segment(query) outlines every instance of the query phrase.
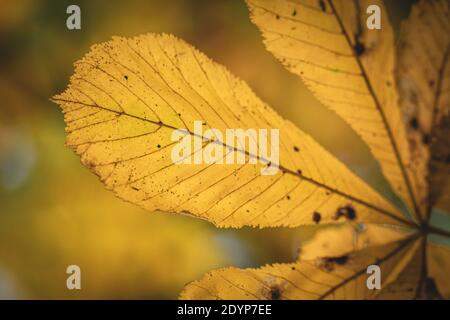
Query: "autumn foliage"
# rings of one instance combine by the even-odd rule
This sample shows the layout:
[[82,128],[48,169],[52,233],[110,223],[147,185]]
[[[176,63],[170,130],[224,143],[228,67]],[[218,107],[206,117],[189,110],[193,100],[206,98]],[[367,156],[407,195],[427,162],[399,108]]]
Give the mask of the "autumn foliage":
[[[404,22],[397,43],[387,15],[383,14],[381,31],[365,29],[365,6],[375,3],[384,9],[382,1],[290,1],[249,0],[250,19],[261,31],[267,49],[290,71],[300,77],[321,103],[334,111],[350,125],[368,146],[393,190],[404,203],[406,210],[383,197],[307,134],[279,115],[253,93],[249,86],[189,44],[172,35],[148,34],[130,38],[115,37],[110,41],[93,46],[90,52],[75,64],[75,71],[66,90],[51,99],[61,107],[65,117],[68,146],[80,156],[82,163],[98,176],[104,185],[122,199],[149,210],[192,215],[209,221],[219,227],[294,227],[302,225],[325,225],[300,251],[298,260],[290,264],[274,264],[255,269],[228,268],[210,271],[203,279],[188,284],[180,296],[184,299],[400,299],[449,297],[450,288],[446,271],[450,263],[450,250],[429,240],[431,234],[449,237],[449,232],[429,225],[431,213],[436,206],[448,213],[448,174],[449,86],[450,10],[448,1],[421,1],[413,7],[410,17]],[[208,128],[278,128],[280,132],[280,171],[274,175],[261,175],[261,164],[173,164],[170,156],[173,130],[179,128],[193,134],[193,123],[200,120]],[[380,265],[384,284],[381,290],[368,290],[365,284],[367,265]],[[235,146],[236,150],[252,156],[247,146]],[[227,141],[214,141],[225,146]]]

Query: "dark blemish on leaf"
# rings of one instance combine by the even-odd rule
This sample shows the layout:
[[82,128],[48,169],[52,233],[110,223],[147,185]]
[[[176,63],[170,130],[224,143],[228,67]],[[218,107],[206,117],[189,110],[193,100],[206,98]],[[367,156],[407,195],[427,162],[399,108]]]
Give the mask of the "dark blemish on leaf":
[[320,223],[321,219],[321,214],[319,212],[315,212],[314,211],[313,216],[312,220],[317,224]]
[[430,87],[433,87],[435,83],[435,81],[433,80],[429,80],[429,82],[428,83]]
[[277,20],[281,18],[280,17],[279,15],[276,15],[276,18]]
[[348,260],[348,256],[342,256],[338,257],[330,257],[324,258],[328,261],[326,262],[335,263],[339,265],[343,265],[346,264]]
[[348,260],[348,256],[341,256],[339,257],[325,257],[317,261],[318,263],[318,267],[327,272],[331,272],[335,269],[335,265],[342,265],[346,264]]
[[281,296],[281,291],[279,287],[280,286],[274,285],[270,288],[270,300],[280,300]]
[[343,217],[347,219],[348,220],[355,220],[356,218],[356,212],[352,206],[348,205],[348,206],[341,207],[336,211],[335,218],[333,219],[337,220],[341,217]]
[[322,11],[325,12],[326,10],[326,5],[324,1],[323,0],[319,0],[319,5]]
[[363,55],[365,51],[365,47],[363,43],[362,43],[357,39],[354,46],[354,50],[356,55],[359,56]]
[[326,272],[330,272],[334,270],[334,263],[328,261],[327,258],[324,258],[317,261],[317,266],[321,269]]
[[412,128],[414,129],[418,129],[419,126],[418,121],[416,117],[412,117],[414,118],[411,118],[409,123]]
[[287,200],[290,200],[292,198],[288,195],[286,196]]
[[128,80],[128,76],[126,75],[124,75],[124,77],[127,81]]
[[295,272],[296,269],[294,265],[293,267],[292,265],[291,270],[294,270]]
[[302,175],[302,170],[301,169],[297,169],[297,173],[300,175]]
[[295,147],[293,148],[295,152],[299,152],[299,148],[297,146],[293,146]]
[[157,148],[161,148],[161,145],[159,144],[158,143]]
[[137,191],[141,190],[133,186],[131,188],[136,191]]
[[431,137],[430,134],[423,134],[422,139],[423,144],[428,145],[429,145],[431,141]]
[[296,16],[297,13],[295,9],[294,9],[292,13],[292,16]]

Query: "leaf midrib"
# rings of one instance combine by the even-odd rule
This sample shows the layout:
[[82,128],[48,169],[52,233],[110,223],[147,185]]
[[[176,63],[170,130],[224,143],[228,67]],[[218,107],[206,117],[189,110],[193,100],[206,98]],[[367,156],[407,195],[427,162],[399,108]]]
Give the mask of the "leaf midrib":
[[[377,265],[380,265],[386,262],[404,250],[416,240],[421,233],[416,233],[405,240],[397,247],[393,250],[388,253],[382,258],[373,263]],[[351,276],[347,278],[335,286],[331,288],[322,295],[318,300],[322,300],[346,284],[356,279],[361,275],[366,273],[367,267],[365,267],[357,271]]]
[[[279,169],[283,172],[297,177],[329,191],[365,206],[393,219],[406,225],[413,226],[415,225],[413,223],[396,215],[395,214],[377,206],[360,199],[315,180],[300,173],[287,168],[282,165],[279,165]],[[89,104],[87,103],[54,97],[51,99],[55,102],[60,101],[60,102],[80,104],[89,107],[98,108],[110,112],[130,117],[142,121],[165,127],[170,129],[177,130],[181,129],[172,125],[148,119],[122,111],[118,111],[106,108],[97,104]],[[186,132],[192,136],[200,138],[215,143],[219,143],[226,148],[235,150],[234,151],[243,153],[248,156],[257,157],[249,153],[248,151],[239,149],[234,146],[232,147],[221,141],[212,140],[189,130],[188,128],[185,128]],[[261,159],[268,163],[268,159]]]
[[368,78],[367,73],[358,55],[356,54],[348,33],[344,26],[342,21],[335,8],[332,0],[328,0],[330,6],[334,15],[336,18],[348,44],[354,54],[355,59],[361,71],[361,75],[363,78],[366,84],[370,94],[373,98],[376,107],[381,116],[384,127],[385,127],[397,161],[401,171],[404,182],[408,191],[408,195],[414,207],[414,212],[416,217],[422,222],[422,216],[412,189],[412,185],[406,172],[406,169],[402,161],[398,147],[382,107],[374,90],[371,83]]

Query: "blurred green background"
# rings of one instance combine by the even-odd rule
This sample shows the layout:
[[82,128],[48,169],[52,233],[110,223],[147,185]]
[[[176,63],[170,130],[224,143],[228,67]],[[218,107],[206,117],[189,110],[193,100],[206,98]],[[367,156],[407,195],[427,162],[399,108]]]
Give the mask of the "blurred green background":
[[[263,100],[311,135],[378,190],[388,196],[392,195],[368,149],[344,122],[317,102],[298,77],[286,71],[264,47],[259,32],[249,19],[244,1],[11,1],[1,0],[0,6],[0,298],[175,298],[186,283],[198,278],[212,268],[231,265],[243,267],[294,260],[299,243],[314,233],[314,228],[280,229],[253,229],[231,230],[217,229],[207,222],[182,216],[146,212],[116,198],[102,186],[95,176],[80,164],[79,158],[64,146],[65,135],[63,117],[58,107],[49,101],[49,97],[64,90],[73,71],[73,62],[82,57],[92,44],[108,40],[114,35],[132,36],[150,32],[172,33],[184,39],[246,81]],[[66,267],[72,264],[81,266],[82,290],[66,290]],[[77,3],[81,8],[82,30],[66,29],[66,7]],[[391,12],[397,27],[400,17],[406,16],[410,1],[391,1]]]

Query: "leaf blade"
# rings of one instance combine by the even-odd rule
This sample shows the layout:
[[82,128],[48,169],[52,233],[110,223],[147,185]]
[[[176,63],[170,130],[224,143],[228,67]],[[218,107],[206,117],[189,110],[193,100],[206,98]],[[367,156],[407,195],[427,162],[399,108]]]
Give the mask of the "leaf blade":
[[450,97],[447,89],[450,79],[449,57],[450,53],[450,24],[448,18],[450,8],[447,1],[421,1],[412,8],[410,16],[403,24],[401,30],[400,45],[397,58],[398,64],[396,75],[401,98],[400,103],[407,127],[407,135],[410,153],[409,168],[410,178],[413,184],[419,204],[423,209],[423,219],[428,220],[433,206],[436,204],[446,211],[449,207],[445,203],[446,192],[445,185],[450,177],[450,167],[447,159],[450,149],[448,138],[450,129],[450,122],[449,107]]
[[406,265],[417,252],[419,241],[411,240],[390,244],[361,251],[350,256],[336,257],[327,257],[311,261],[305,260],[290,264],[267,265],[258,269],[247,269],[229,268],[213,270],[201,279],[188,284],[180,295],[179,299],[249,299],[268,300],[281,299],[286,300],[321,299],[376,299],[380,293],[376,290],[369,290],[366,285],[366,270],[368,265],[375,264],[380,266],[383,277],[392,276],[391,281],[397,278],[403,269],[398,267],[399,264]]
[[[406,141],[406,135],[398,104],[393,71],[394,65],[393,32],[385,13],[382,13],[382,30],[368,30],[362,25],[366,15],[361,9],[372,3],[336,1],[322,2],[322,7],[318,6],[308,11],[299,3],[284,1],[248,0],[252,20],[262,32],[267,49],[279,59],[288,70],[300,76],[306,85],[324,105],[335,111],[339,115],[355,130],[368,145],[372,153],[380,164],[383,173],[395,191],[416,214],[419,219],[419,213],[422,209],[418,207],[405,163],[409,158],[409,152]],[[314,20],[327,27],[326,29],[305,22]],[[377,5],[384,9],[381,1],[375,1]]]
[[[322,148],[310,137],[282,118],[255,96],[245,83],[231,75],[226,69],[215,63],[186,43],[172,36],[150,34],[131,39],[119,38],[93,47],[90,53],[77,63],[75,73],[67,90],[52,99],[62,107],[66,119],[67,143],[81,157],[82,163],[96,173],[108,189],[124,200],[136,203],[150,211],[156,210],[191,214],[223,227],[260,226],[294,226],[314,223],[313,212],[320,209],[322,222],[336,222],[336,211],[341,207],[352,205],[357,213],[356,220],[389,223],[407,223],[402,214]],[[265,165],[174,164],[170,156],[174,142],[170,140],[172,132],[177,128],[185,129],[193,139],[204,138],[195,135],[194,120],[200,120],[206,128],[216,128],[224,131],[228,128],[280,128],[280,171],[274,176],[262,176],[259,172]],[[190,153],[202,152],[211,140],[203,139],[200,146]],[[236,150],[250,156],[248,145]],[[226,148],[225,141],[216,140]]]

